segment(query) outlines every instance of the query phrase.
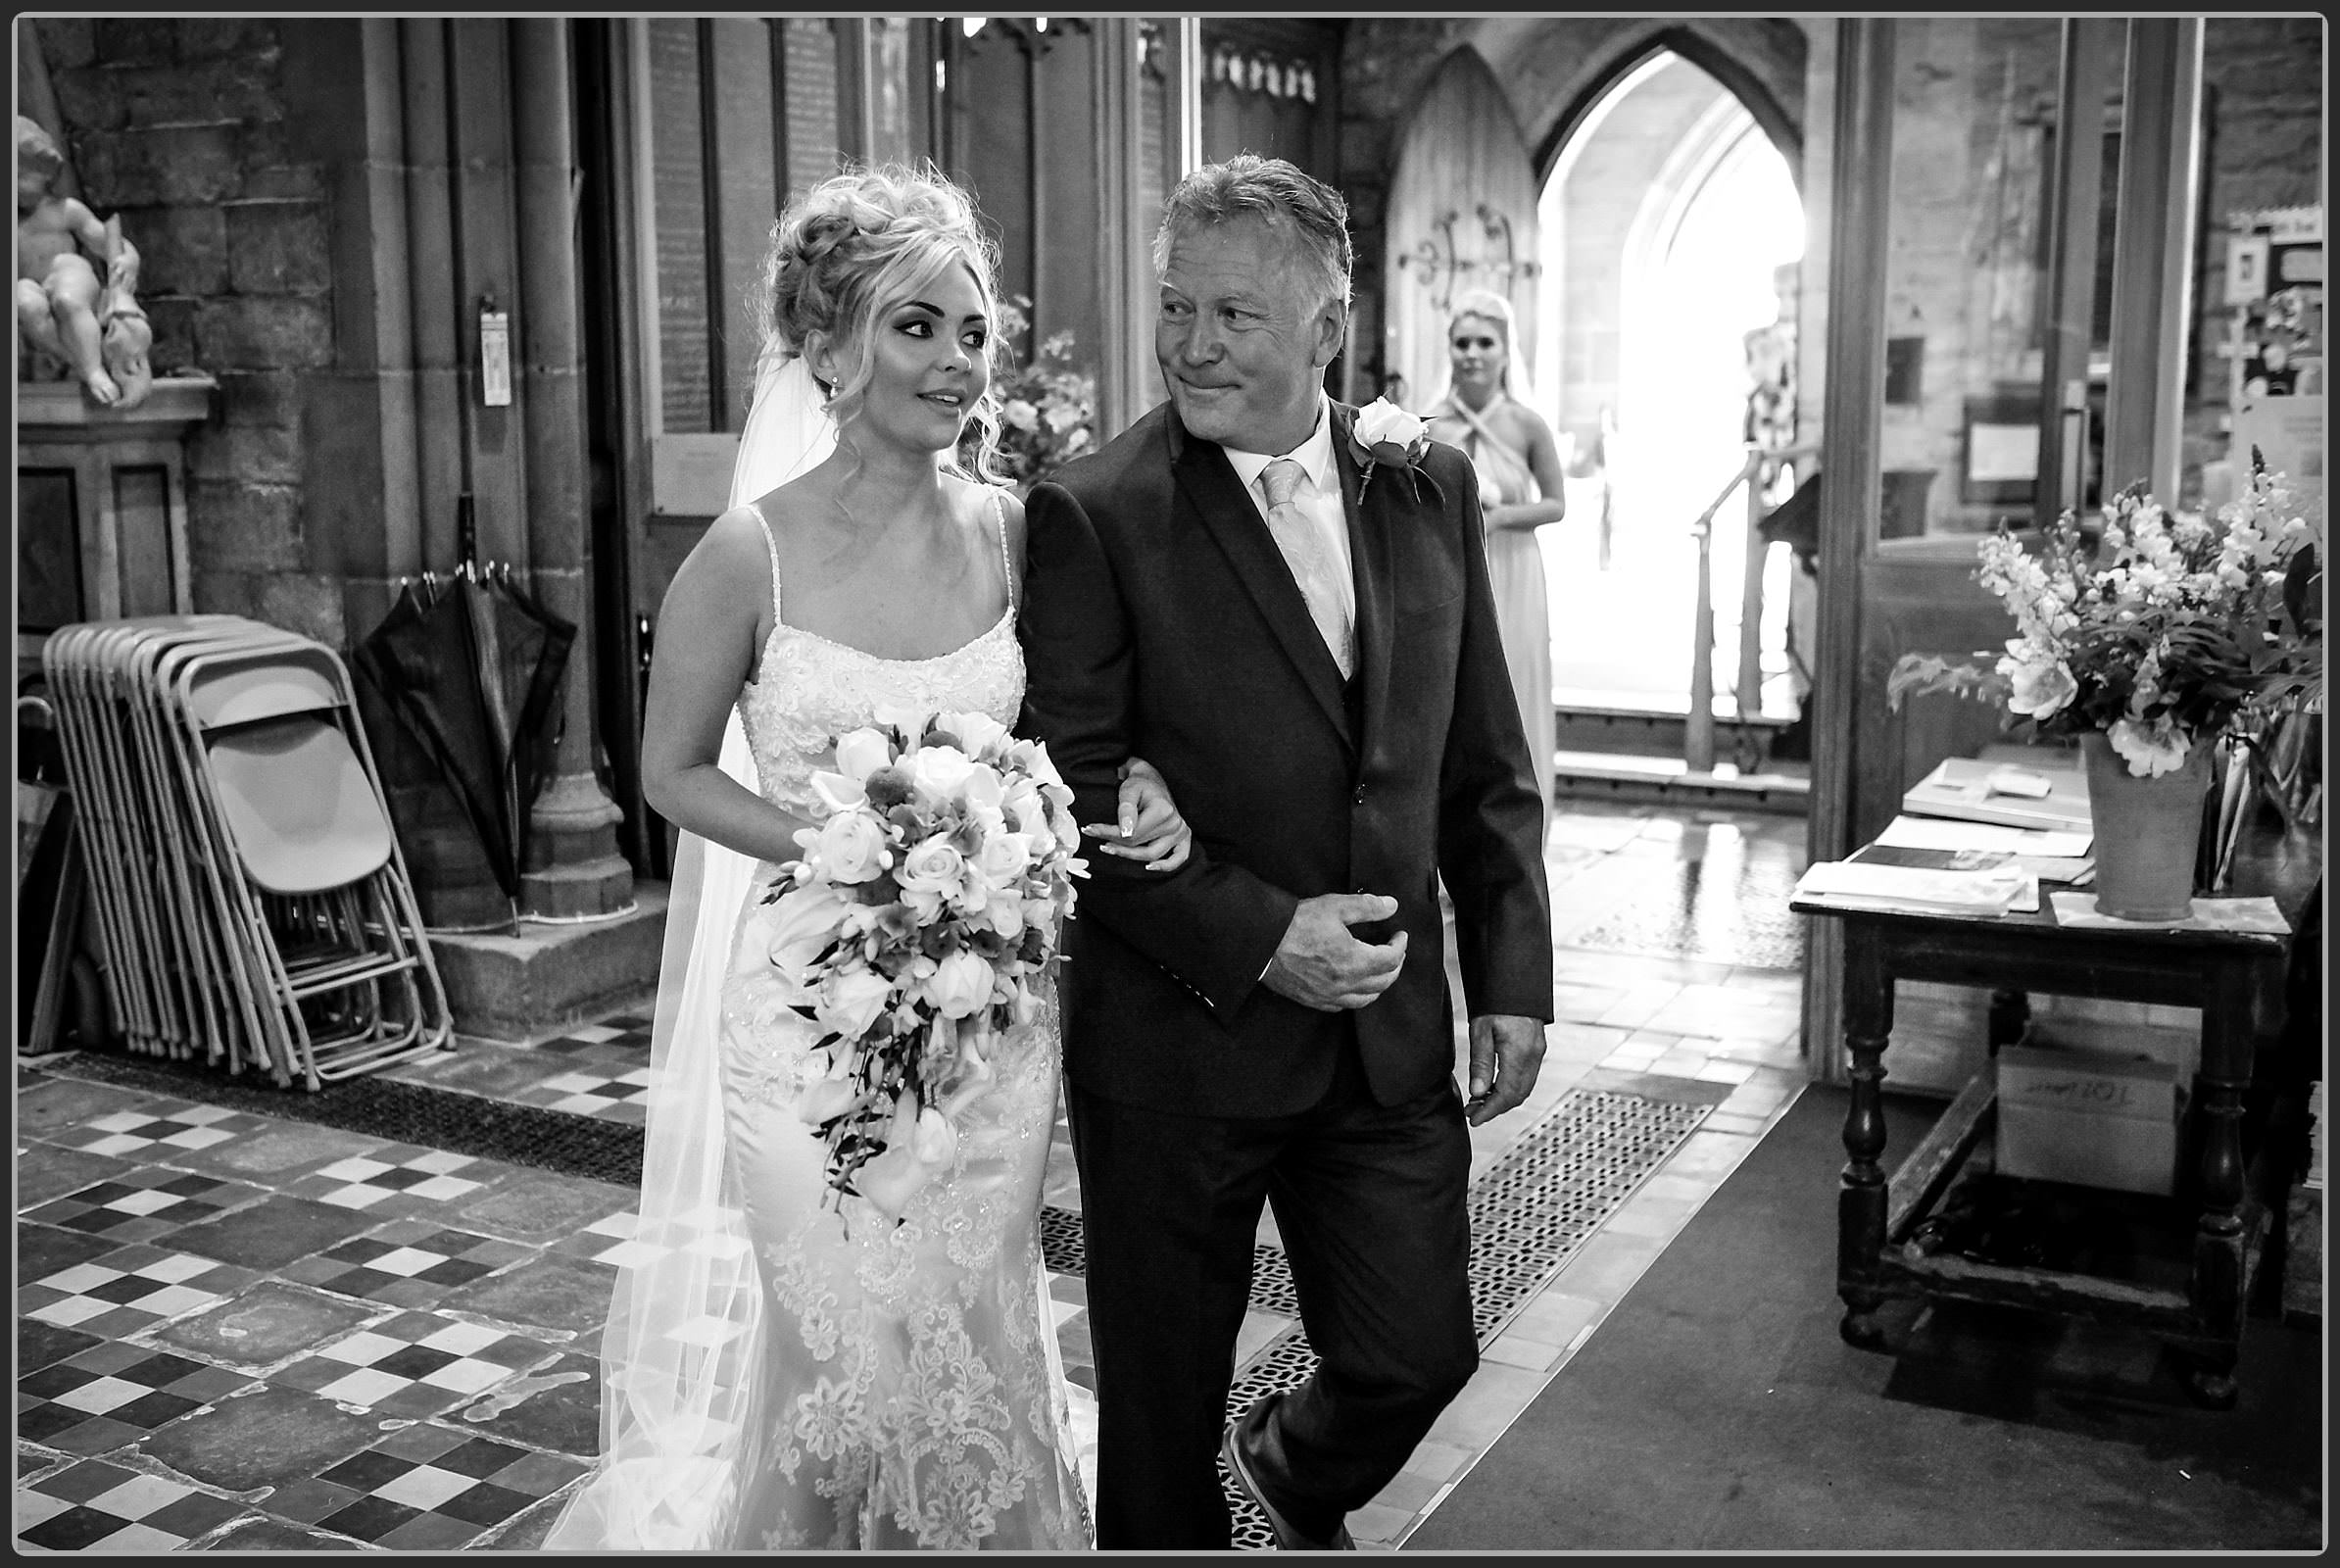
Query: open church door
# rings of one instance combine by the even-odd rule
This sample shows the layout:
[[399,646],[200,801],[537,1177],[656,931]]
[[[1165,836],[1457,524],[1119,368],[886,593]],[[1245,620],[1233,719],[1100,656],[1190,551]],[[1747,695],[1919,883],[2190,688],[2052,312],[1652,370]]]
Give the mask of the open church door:
[[1402,137],[1386,220],[1386,366],[1404,379],[1393,400],[1422,413],[1448,383],[1445,321],[1454,297],[1473,287],[1487,287],[1507,296],[1520,326],[1513,360],[1533,376],[1536,334],[1538,253],[1537,187],[1532,162],[1506,94],[1475,48],[1454,49],[1440,64]]

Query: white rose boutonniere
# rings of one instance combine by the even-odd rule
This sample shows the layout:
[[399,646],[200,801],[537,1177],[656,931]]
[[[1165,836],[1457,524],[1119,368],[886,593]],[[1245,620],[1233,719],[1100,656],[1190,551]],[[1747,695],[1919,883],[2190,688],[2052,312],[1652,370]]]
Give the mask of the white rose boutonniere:
[[1362,501],[1376,466],[1400,468],[1409,471],[1427,452],[1428,441],[1427,424],[1418,416],[1399,408],[1385,398],[1379,398],[1359,411],[1352,430],[1351,443],[1352,453],[1363,467],[1358,498]]

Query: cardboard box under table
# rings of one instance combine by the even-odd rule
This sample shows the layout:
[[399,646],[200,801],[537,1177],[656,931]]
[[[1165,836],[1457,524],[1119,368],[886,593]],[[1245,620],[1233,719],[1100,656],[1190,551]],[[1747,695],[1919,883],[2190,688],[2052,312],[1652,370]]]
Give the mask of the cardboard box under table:
[[2173,1064],[2101,1051],[2005,1046],[1995,1059],[1998,1105],[1996,1166],[2000,1174],[2168,1197],[2175,1192],[2184,1097]]

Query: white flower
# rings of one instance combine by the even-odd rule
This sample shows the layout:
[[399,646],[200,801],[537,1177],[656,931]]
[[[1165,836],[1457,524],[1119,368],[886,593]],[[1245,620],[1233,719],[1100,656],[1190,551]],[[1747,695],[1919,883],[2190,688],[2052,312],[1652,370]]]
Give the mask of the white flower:
[[938,915],[943,903],[960,893],[965,864],[961,852],[943,835],[935,835],[906,851],[897,875],[904,900],[918,914],[923,924]]
[[933,716],[933,710],[881,702],[873,707],[872,715],[879,725],[897,730],[906,737],[909,745],[914,747],[920,743]]
[[979,953],[963,948],[941,958],[935,973],[924,982],[924,988],[940,1014],[954,1019],[969,1017],[990,1003],[995,978],[990,964]]
[[1011,399],[1004,404],[1000,414],[1005,422],[1016,429],[1028,432],[1035,430],[1039,421],[1039,412],[1033,404],[1023,399]]
[[921,1162],[933,1167],[948,1168],[955,1154],[957,1140],[955,1130],[942,1110],[928,1105],[919,1112],[912,1148]]
[[857,784],[864,782],[870,774],[893,760],[893,749],[888,737],[875,728],[862,727],[840,736],[836,744],[836,771]]
[[767,951],[770,963],[796,986],[810,984],[809,966],[840,933],[843,915],[852,905],[828,882],[815,880],[789,890],[774,906]]
[[1423,438],[1427,427],[1421,418],[1389,402],[1387,398],[1378,398],[1360,411],[1354,425],[1354,439],[1379,461],[1385,463],[1400,463],[1406,461],[1416,443]]
[[1001,937],[1012,941],[1020,935],[1024,927],[1024,902],[1010,889],[995,888],[985,913],[988,924]]
[[976,765],[965,754],[948,746],[927,746],[911,755],[909,770],[912,782],[921,793],[936,801],[948,800],[956,796]]
[[936,723],[959,737],[962,750],[971,758],[989,760],[1012,741],[1007,727],[982,710],[939,713]]
[[2191,747],[2188,738],[2166,721],[2149,727],[2132,719],[2124,718],[2115,722],[2107,732],[2107,739],[2114,751],[2126,760],[2130,775],[2140,777],[2156,777],[2178,770],[2185,764]]
[[1048,409],[1045,416],[1050,429],[1060,434],[1080,423],[1083,416],[1078,407],[1067,404],[1059,404]]
[[861,1090],[850,1078],[824,1077],[809,1084],[799,1097],[797,1110],[798,1117],[808,1126],[816,1127],[852,1109],[860,1098]]
[[885,827],[867,812],[855,809],[841,811],[829,817],[820,828],[817,852],[818,869],[828,880],[845,885],[872,881],[888,863]]
[[898,1098],[883,1152],[864,1162],[853,1178],[856,1191],[886,1217],[899,1219],[912,1198],[939,1172],[919,1157],[918,1139],[922,1114],[914,1097],[906,1092]]
[[822,981],[813,1004],[820,1023],[850,1041],[860,1038],[884,1011],[894,985],[884,974],[862,967],[853,967],[832,973]]
[[848,812],[865,804],[868,798],[862,782],[844,774],[827,771],[817,771],[811,775],[808,784],[817,801],[830,812]]
[[1033,858],[1031,840],[1025,833],[1000,830],[990,833],[976,854],[976,864],[994,886],[1007,886],[1031,866]]
[[2012,712],[2042,719],[2065,708],[2077,694],[2077,682],[2070,670],[2061,661],[2035,658],[2035,651],[2019,638],[2008,643],[2009,655],[1999,662],[1998,672],[2008,678],[2013,686],[2006,705]]

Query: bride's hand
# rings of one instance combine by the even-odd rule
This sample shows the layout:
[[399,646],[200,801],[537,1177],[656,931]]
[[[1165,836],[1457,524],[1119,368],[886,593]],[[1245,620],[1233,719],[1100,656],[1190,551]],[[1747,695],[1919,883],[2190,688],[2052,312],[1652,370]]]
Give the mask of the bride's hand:
[[1121,767],[1117,824],[1089,824],[1083,831],[1099,841],[1098,852],[1144,862],[1148,870],[1167,873],[1186,862],[1192,848],[1192,831],[1177,808],[1162,775],[1142,759],[1132,758]]

